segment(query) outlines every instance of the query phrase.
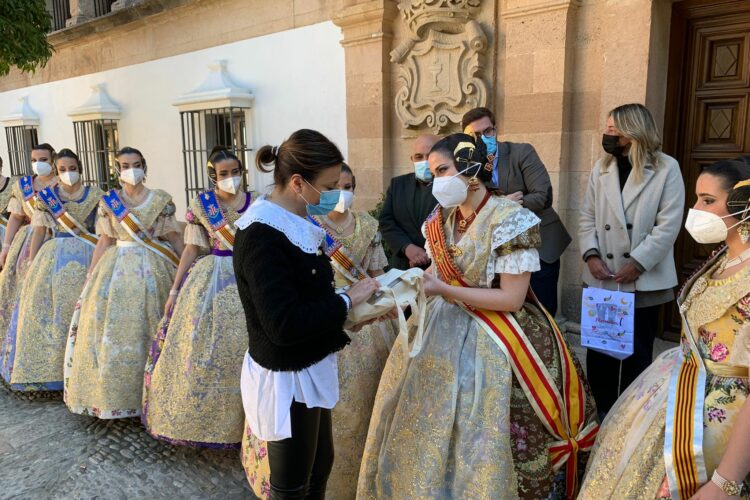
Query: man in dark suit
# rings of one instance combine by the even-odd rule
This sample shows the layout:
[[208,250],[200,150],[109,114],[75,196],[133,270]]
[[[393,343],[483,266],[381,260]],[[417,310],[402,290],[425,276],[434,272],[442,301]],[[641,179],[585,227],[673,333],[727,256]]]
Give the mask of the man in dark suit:
[[549,175],[533,146],[529,144],[498,141],[494,115],[490,109],[479,107],[469,111],[462,117],[462,129],[470,127],[475,136],[484,142],[493,162],[493,183],[507,198],[517,202],[535,213],[540,219],[541,247],[539,251],[541,270],[532,274],[531,286],[540,301],[553,316],[556,314],[558,302],[557,290],[560,268],[560,257],[571,241],[570,236],[552,205],[553,201],[553,192]]
[[414,165],[414,172],[393,178],[388,188],[379,218],[380,231],[392,254],[390,265],[395,268],[404,269],[429,266],[430,261],[425,250],[425,240],[421,231],[421,225],[438,203],[432,194],[432,178],[427,162],[429,152],[439,138],[433,135],[421,135],[415,139],[412,145],[411,161]]

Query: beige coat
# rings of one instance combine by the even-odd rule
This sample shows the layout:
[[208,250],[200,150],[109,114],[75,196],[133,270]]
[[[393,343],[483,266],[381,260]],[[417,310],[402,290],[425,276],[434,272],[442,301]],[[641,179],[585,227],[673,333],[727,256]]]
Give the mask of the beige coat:
[[[634,283],[620,286],[622,291],[654,291],[672,288],[678,284],[673,252],[675,241],[682,226],[685,198],[684,184],[678,162],[671,157],[659,152],[659,167],[646,165],[642,181],[636,184],[631,174],[620,192],[619,175],[616,160],[612,159],[608,167],[603,170],[604,160],[598,161],[592,170],[580,214],[578,235],[581,254],[585,255],[590,249],[597,249],[602,259],[611,271],[616,274],[631,257],[646,270]],[[612,280],[601,282],[592,276],[588,267],[583,265],[583,280],[587,285],[614,290],[619,286]]]

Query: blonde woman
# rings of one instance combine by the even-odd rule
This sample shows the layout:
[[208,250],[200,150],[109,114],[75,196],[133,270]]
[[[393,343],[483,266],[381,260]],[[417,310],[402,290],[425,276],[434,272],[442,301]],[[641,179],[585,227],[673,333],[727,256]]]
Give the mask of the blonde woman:
[[678,284],[673,255],[673,247],[681,226],[685,200],[684,186],[678,162],[662,152],[660,135],[649,111],[642,104],[625,104],[610,111],[602,141],[605,156],[596,163],[592,169],[579,220],[579,245],[584,260],[583,281],[588,286],[635,293],[635,326],[634,353],[621,362],[616,359],[592,350],[587,351],[587,373],[600,415],[606,414],[622,391],[651,363],[654,338],[661,306],[675,299],[673,288]]

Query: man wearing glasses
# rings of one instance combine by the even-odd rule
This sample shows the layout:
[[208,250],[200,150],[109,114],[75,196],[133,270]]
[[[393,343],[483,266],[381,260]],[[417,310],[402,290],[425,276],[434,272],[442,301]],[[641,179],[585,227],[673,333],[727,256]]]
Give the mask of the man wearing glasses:
[[487,108],[479,107],[467,112],[462,119],[462,128],[468,133],[472,133],[484,142],[493,164],[492,180],[495,187],[509,199],[521,204],[536,214],[540,219],[541,246],[539,250],[541,270],[532,274],[530,285],[541,302],[554,317],[558,306],[557,288],[560,269],[560,257],[571,241],[570,236],[552,205],[553,201],[553,192],[549,175],[533,146],[529,144],[498,141],[494,113]]

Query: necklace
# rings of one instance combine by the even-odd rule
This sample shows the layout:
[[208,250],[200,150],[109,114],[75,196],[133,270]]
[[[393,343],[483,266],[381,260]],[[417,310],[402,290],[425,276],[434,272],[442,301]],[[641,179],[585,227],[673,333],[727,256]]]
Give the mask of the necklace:
[[750,247],[737,256],[730,259],[728,258],[721,264],[718,270],[718,274],[722,274],[726,269],[734,267],[749,259],[750,257]]
[[488,190],[482,201],[473,212],[472,214],[465,218],[461,212],[460,208],[456,208],[456,213],[457,233],[465,233],[468,228],[471,224],[476,218],[478,213],[483,207],[486,203],[491,195],[491,194]]
[[354,220],[354,218],[350,213],[349,215],[342,225],[336,224],[326,215],[323,216],[324,222],[331,228],[339,235],[343,234],[346,229],[350,226]]

